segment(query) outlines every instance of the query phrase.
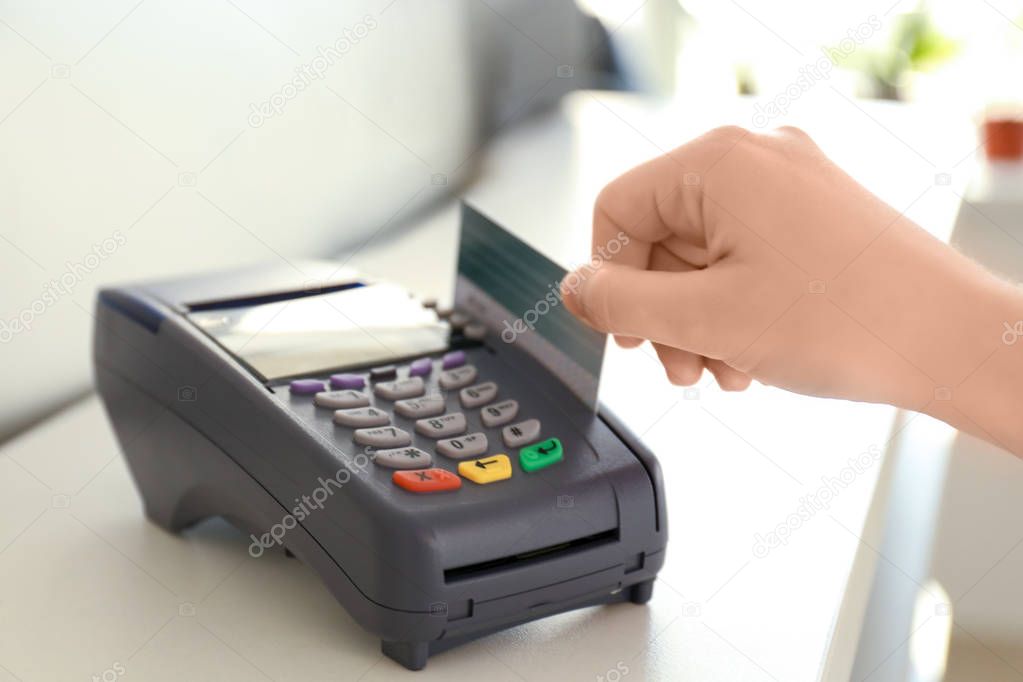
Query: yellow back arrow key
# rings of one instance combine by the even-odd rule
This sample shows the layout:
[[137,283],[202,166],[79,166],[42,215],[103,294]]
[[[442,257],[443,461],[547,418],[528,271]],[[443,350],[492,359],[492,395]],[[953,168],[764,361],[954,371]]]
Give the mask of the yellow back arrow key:
[[458,471],[460,475],[478,484],[486,484],[510,478],[512,474],[512,469],[509,457],[503,453],[478,459],[459,462]]

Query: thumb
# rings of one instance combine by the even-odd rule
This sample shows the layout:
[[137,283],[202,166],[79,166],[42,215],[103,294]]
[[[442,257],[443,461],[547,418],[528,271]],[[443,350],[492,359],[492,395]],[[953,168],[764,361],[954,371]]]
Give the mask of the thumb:
[[710,357],[719,357],[720,342],[712,337],[713,319],[721,316],[714,303],[722,298],[714,283],[722,277],[713,268],[684,272],[645,270],[605,262],[599,269],[583,268],[567,276],[562,282],[561,290],[566,306],[578,317],[597,330],[612,334],[638,337]]

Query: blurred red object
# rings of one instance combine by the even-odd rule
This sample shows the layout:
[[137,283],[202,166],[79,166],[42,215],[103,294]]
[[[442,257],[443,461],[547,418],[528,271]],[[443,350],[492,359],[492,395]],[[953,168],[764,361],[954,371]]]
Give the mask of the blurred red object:
[[988,117],[983,124],[983,136],[985,143],[985,151],[988,159],[994,161],[1017,161],[1023,159],[1023,121],[1018,118],[998,117]]

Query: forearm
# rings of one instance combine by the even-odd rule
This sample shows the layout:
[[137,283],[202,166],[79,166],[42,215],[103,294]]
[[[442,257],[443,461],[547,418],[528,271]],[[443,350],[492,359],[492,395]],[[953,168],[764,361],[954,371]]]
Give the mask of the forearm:
[[906,369],[895,392],[894,404],[934,416],[959,429],[985,439],[1023,457],[1023,338],[1015,335],[1016,323],[1023,320],[1023,291],[992,275],[982,267],[905,221],[893,228],[887,248],[877,251],[887,256],[872,263],[876,273],[887,271],[887,294],[875,290],[874,297],[887,299],[887,319],[880,326],[892,347],[898,349]]
[[976,311],[970,317],[984,320],[966,332],[971,356],[981,356],[975,367],[967,371],[957,385],[947,387],[947,391],[939,390],[934,399],[924,408],[925,412],[960,429],[989,441],[1023,458],[1023,336],[1017,336],[1017,322],[1023,321],[1023,291],[1004,283],[985,278],[977,287]]
[[868,332],[847,342],[872,349],[859,369],[867,378],[857,394],[934,416],[964,431],[977,435],[1023,457],[1023,336],[1016,336],[1016,329],[1023,333],[1023,290],[1001,280],[903,217],[881,234],[833,287],[833,302]]

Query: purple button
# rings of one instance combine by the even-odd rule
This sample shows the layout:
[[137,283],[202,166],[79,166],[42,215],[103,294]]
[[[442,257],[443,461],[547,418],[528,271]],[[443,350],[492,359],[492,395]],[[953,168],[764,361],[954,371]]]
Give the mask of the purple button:
[[363,376],[355,374],[335,374],[330,376],[330,382],[332,387],[336,389],[362,389],[365,385],[365,380]]
[[466,363],[466,356],[464,352],[460,350],[447,353],[443,357],[442,366],[444,370],[446,370],[461,366]]
[[409,376],[425,376],[430,374],[432,370],[432,360],[429,358],[421,358],[411,362],[409,370]]
[[297,379],[290,382],[290,390],[292,394],[301,395],[308,395],[317,393],[325,390],[325,386],[323,382],[313,379]]

